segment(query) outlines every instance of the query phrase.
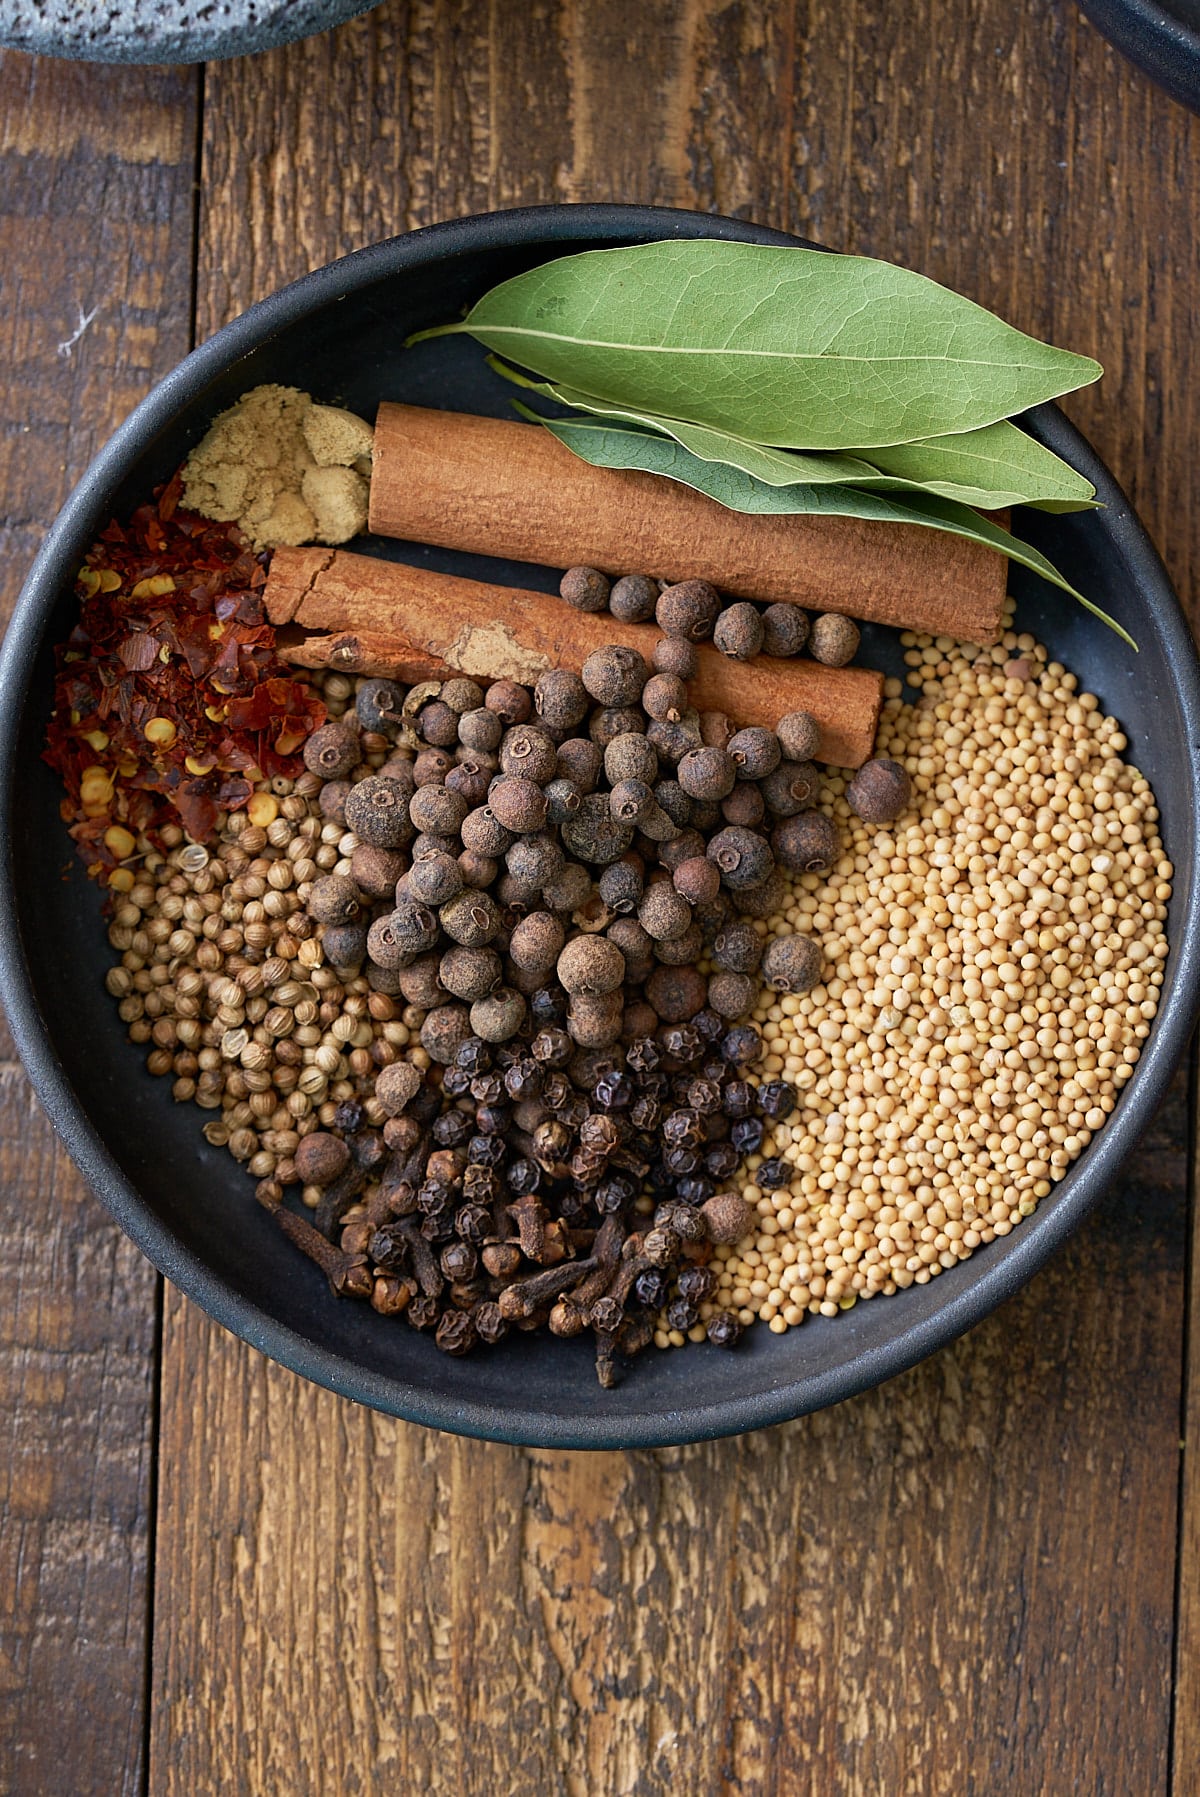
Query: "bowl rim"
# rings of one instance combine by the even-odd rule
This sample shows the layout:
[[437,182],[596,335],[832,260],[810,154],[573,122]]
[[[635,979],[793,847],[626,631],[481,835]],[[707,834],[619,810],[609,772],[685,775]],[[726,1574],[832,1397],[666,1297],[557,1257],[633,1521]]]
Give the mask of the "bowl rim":
[[[1030,1279],[1099,1200],[1158,1108],[1200,1009],[1200,856],[1195,853],[1187,891],[1175,890],[1181,913],[1171,984],[1121,1104],[1090,1147],[1071,1188],[1052,1209],[1036,1213],[1006,1244],[1003,1259],[979,1262],[974,1279],[933,1314],[851,1360],[737,1399],[622,1414],[550,1415],[431,1395],[419,1385],[355,1365],[235,1294],[154,1215],[110,1154],[65,1075],[39,1006],[18,930],[0,931],[0,993],[20,1056],[54,1128],[104,1207],[156,1267],[227,1330],[283,1365],[339,1395],[406,1420],[472,1437],[525,1446],[600,1449],[678,1445],[767,1427],[837,1403],[906,1370],[971,1328]],[[18,730],[45,625],[73,570],[80,540],[91,538],[130,451],[143,448],[197,392],[275,332],[395,270],[525,242],[624,241],[680,235],[797,244],[805,239],[717,215],[654,207],[590,204],[520,208],[454,220],[381,241],[305,275],[238,315],[158,382],[93,459],[52,524],[21,589],[0,652],[0,770],[0,915],[17,916],[12,831],[12,790]],[[1158,554],[1124,494],[1082,435],[1051,405],[1033,415],[1040,436],[1096,484],[1114,549],[1149,602],[1170,663],[1187,728],[1192,824],[1200,851],[1200,664],[1187,622]]]

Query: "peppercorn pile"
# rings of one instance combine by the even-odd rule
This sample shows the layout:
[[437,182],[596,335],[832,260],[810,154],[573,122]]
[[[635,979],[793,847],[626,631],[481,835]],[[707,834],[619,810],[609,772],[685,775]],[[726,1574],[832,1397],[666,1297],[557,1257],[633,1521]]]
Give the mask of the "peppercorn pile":
[[54,710],[45,755],[67,787],[61,813],[91,874],[121,891],[133,884],[128,861],[142,832],[158,842],[160,825],[175,817],[200,842],[211,835],[219,813],[247,805],[257,781],[299,772],[298,750],[325,715],[316,693],[274,654],[274,638],[258,595],[266,576],[265,561],[253,555],[237,531],[178,509],[181,480],[177,475],[152,504],[138,508],[127,526],[110,523],[90,552],[78,578],[81,614],[67,642],[58,649]]

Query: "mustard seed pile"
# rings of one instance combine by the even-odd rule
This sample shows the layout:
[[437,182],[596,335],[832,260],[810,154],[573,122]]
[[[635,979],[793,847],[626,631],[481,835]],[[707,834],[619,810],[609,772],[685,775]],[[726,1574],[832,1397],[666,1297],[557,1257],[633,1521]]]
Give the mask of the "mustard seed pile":
[[[838,781],[828,783],[824,806],[842,836],[842,853],[826,875],[799,875],[781,912],[757,927],[765,939],[796,930],[820,937],[825,959],[822,983],[803,993],[763,998],[755,1014],[766,1041],[763,1077],[784,1077],[800,1094],[799,1112],[772,1127],[742,1195],[758,1214],[757,1232],[732,1248],[717,1247],[717,1304],[781,1333],[814,1312],[829,1317],[863,1299],[924,1283],[1029,1216],[1103,1124],[1132,1071],[1156,1012],[1168,949],[1165,921],[1173,871],[1157,833],[1158,812],[1148,782],[1120,757],[1128,744],[1118,725],[1031,636],[1010,632],[990,651],[904,634],[913,703],[890,681],[877,748],[912,776],[912,804],[892,826],[874,830],[854,815]],[[660,1328],[659,1345],[685,1339]]]

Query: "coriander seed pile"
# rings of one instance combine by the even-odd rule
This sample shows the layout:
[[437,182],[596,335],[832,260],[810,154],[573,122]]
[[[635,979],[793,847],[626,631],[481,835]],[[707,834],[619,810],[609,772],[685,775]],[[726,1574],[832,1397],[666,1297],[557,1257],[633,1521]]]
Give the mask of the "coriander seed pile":
[[798,1113],[772,1126],[742,1194],[758,1216],[757,1232],[735,1247],[717,1247],[717,1303],[781,1332],[814,1312],[829,1317],[859,1300],[924,1283],[1028,1217],[1103,1124],[1135,1065],[1157,1009],[1168,948],[1165,923],[1172,873],[1157,832],[1158,812],[1147,780],[1120,758],[1127,745],[1119,726],[1032,637],[1007,631],[998,648],[979,650],[908,633],[903,638],[914,701],[890,681],[877,748],[912,776],[912,804],[892,825],[876,829],[855,816],[838,781],[830,782],[823,805],[841,833],[841,853],[827,873],[798,875],[779,914],[755,926],[764,940],[796,931],[820,936],[826,959],[822,983],[794,996],[764,992],[755,1014],[765,1037],[764,1075],[786,1078],[800,1095]]

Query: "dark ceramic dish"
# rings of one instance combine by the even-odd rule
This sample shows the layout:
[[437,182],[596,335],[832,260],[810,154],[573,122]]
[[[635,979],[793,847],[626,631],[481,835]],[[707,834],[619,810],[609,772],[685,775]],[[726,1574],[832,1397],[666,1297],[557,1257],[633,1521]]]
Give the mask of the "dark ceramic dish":
[[1171,97],[1194,112],[1200,112],[1200,0],[1168,0],[1162,5],[1153,0],[1081,0],[1081,10],[1112,44],[1154,80]]
[[[1188,630],[1160,563],[1126,501],[1086,444],[1052,407],[1030,420],[1038,435],[1095,481],[1106,510],[1060,518],[1026,514],[1020,526],[1141,641],[1137,657],[1085,613],[1032,580],[1020,585],[1020,624],[1037,632],[1123,722],[1133,756],[1157,791],[1166,845],[1178,871],[1169,924],[1172,949],[1161,1009],[1145,1051],[1111,1121],[1031,1220],[937,1280],[776,1337],[759,1328],[733,1354],[708,1347],[643,1355],[617,1391],[600,1390],[584,1343],[529,1337],[459,1361],[442,1356],[427,1337],[330,1294],[320,1273],[281,1241],[243,1172],[204,1142],[196,1109],[172,1104],[168,1082],[149,1077],[102,986],[108,958],[96,889],[84,878],[59,821],[57,780],[39,758],[51,698],[51,644],[69,633],[72,577],[99,525],[143,499],[179,462],[217,412],[259,381],[295,383],[370,416],[379,398],[505,413],[509,393],[485,371],[482,350],[462,336],[403,351],[406,332],[446,318],[504,276],[569,250],[677,235],[780,241],[770,233],[717,217],[600,205],[518,211],[449,223],[368,249],[305,278],[239,318],[167,376],[114,436],[61,512],[27,581],[0,658],[0,905],[8,922],[0,943],[0,980],[18,1045],[49,1114],[100,1198],[153,1262],[222,1324],[296,1371],[355,1400],[431,1426],[510,1442],[592,1448],[676,1443],[761,1427],[831,1404],[907,1368],[983,1318],[1033,1274],[1096,1202],[1145,1128],[1184,1049],[1197,1005],[1197,829],[1200,675]],[[553,573],[442,555],[439,564],[554,587]],[[866,659],[895,655],[889,632],[867,633]],[[422,558],[419,547],[366,543],[372,552]]]

